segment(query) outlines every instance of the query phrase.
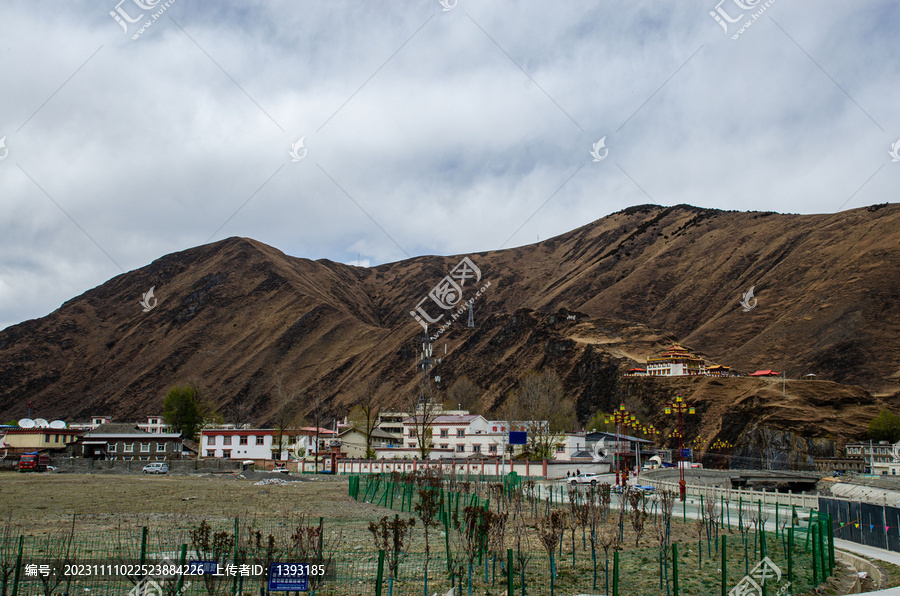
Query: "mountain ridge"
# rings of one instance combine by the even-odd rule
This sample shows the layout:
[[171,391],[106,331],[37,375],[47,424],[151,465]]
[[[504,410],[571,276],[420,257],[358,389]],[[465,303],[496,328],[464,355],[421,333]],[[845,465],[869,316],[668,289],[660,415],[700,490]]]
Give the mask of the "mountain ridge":
[[[532,368],[559,368],[567,390],[577,397],[579,419],[628,396],[620,373],[677,340],[714,361],[748,373],[759,368],[786,369],[792,378],[815,372],[820,379],[867,387],[850,391],[862,405],[876,391],[886,397],[900,388],[900,235],[900,205],[887,204],[820,216],[725,211],[689,206],[637,205],[533,245],[468,254],[490,287],[473,302],[477,328],[465,329],[465,314],[435,343],[438,350],[448,350],[440,371],[446,385],[464,373],[484,387],[483,408],[499,407],[519,376]],[[409,313],[464,256],[427,255],[368,268],[294,257],[253,239],[231,238],[163,256],[139,269],[120,275],[66,302],[52,314],[0,330],[0,416],[22,417],[28,400],[46,417],[83,417],[102,412],[124,420],[158,413],[168,387],[192,378],[204,385],[221,410],[249,410],[257,422],[270,422],[278,409],[276,383],[305,392],[296,410],[308,414],[308,396],[319,393],[331,414],[342,414],[365,379],[376,378],[388,388],[389,402],[403,403],[416,388],[416,345],[422,330]],[[737,301],[750,286],[756,287],[757,307],[745,313]],[[154,285],[158,304],[143,314],[137,299]]]

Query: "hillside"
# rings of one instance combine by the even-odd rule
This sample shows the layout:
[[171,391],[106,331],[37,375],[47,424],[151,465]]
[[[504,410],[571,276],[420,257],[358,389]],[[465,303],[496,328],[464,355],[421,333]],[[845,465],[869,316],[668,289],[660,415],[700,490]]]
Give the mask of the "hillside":
[[[864,417],[877,409],[866,391],[887,400],[900,386],[900,205],[890,204],[825,215],[726,212],[684,206],[635,206],[544,242],[512,249],[468,255],[481,271],[481,285],[491,284],[474,302],[475,329],[465,329],[466,312],[434,344],[444,358],[439,370],[445,387],[463,373],[482,385],[486,409],[500,404],[521,374],[533,368],[554,367],[578,400],[580,419],[628,394],[619,373],[677,339],[714,361],[747,373],[762,367],[786,371],[791,378],[814,372],[819,380],[795,391],[804,416],[791,418],[792,407],[760,391],[768,411],[755,413],[752,420],[781,428],[829,430],[815,421],[828,419],[834,392],[854,396]],[[27,400],[33,401],[35,416],[80,419],[102,412],[124,420],[159,412],[163,395],[172,384],[192,379],[201,383],[224,412],[239,412],[258,423],[271,422],[280,405],[275,385],[306,392],[294,404],[300,413],[309,412],[309,394],[321,395],[330,413],[342,414],[363,379],[379,378],[396,404],[406,401],[417,384],[415,354],[422,329],[409,313],[463,257],[418,257],[369,269],[292,257],[254,240],[232,238],[165,256],[140,269],[119,276],[71,300],[50,315],[0,330],[0,417],[23,417]],[[153,285],[158,305],[145,314],[137,301]],[[745,313],[737,301],[753,285],[758,306]],[[708,398],[728,405],[740,395],[720,388]],[[855,420],[839,433],[859,433],[861,422]],[[474,296],[471,282],[463,288],[465,299]],[[432,316],[440,311],[427,300]],[[865,391],[836,384],[860,385]]]

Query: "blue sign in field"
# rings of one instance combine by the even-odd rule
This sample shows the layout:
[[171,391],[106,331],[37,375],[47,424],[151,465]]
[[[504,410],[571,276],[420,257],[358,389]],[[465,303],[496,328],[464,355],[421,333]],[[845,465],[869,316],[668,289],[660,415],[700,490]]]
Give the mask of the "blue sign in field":
[[293,591],[304,592],[308,590],[308,583],[309,565],[290,563],[272,563],[270,566],[268,580],[268,591]]

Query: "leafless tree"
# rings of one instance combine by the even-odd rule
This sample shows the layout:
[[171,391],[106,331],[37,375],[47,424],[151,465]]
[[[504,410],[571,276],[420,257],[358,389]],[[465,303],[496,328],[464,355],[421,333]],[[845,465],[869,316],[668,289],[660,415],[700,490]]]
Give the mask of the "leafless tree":
[[657,540],[659,548],[660,591],[664,583],[667,596],[669,592],[668,575],[668,550],[671,537],[671,520],[674,509],[675,501],[675,492],[668,490],[664,490],[657,493],[657,513],[655,525]]
[[427,460],[433,447],[433,423],[443,408],[437,389],[430,379],[418,391],[413,393],[409,401],[409,410],[411,417],[411,432],[421,459]]
[[440,523],[438,519],[441,508],[441,480],[438,474],[427,470],[417,477],[417,487],[418,501],[414,507],[414,511],[421,521],[424,529],[425,549],[424,578],[425,584],[423,592],[427,593],[428,575],[428,568],[431,557],[431,550],[429,529],[439,527]]
[[631,517],[632,527],[635,533],[635,548],[637,548],[639,543],[640,538],[644,531],[646,521],[648,514],[646,507],[646,501],[645,494],[640,489],[633,489],[626,493],[628,502],[631,509]]
[[348,422],[365,435],[365,457],[370,460],[376,456],[372,447],[373,437],[381,411],[383,401],[382,384],[376,379],[372,379],[362,385],[354,401],[354,405],[348,417]]
[[525,448],[531,458],[540,459],[553,459],[558,445],[564,440],[564,432],[571,429],[575,419],[574,405],[566,395],[561,381],[554,371],[549,369],[543,372],[531,371],[520,379],[518,389],[510,393],[503,409],[506,419],[510,421],[521,421],[525,424],[528,435],[528,443]]
[[448,390],[447,399],[451,406],[455,404],[463,409],[476,413],[481,410],[480,402],[482,394],[481,388],[467,377],[463,376],[455,380]]
[[551,593],[553,593],[553,588],[556,573],[554,551],[562,538],[567,522],[567,516],[566,512],[556,509],[551,509],[550,511],[538,517],[538,536],[548,555],[551,569]]
[[392,593],[394,579],[396,578],[400,560],[406,549],[408,533],[415,524],[415,518],[401,519],[396,514],[393,519],[386,516],[381,518],[378,522],[370,522],[368,529],[372,533],[377,549],[385,552],[388,562],[389,584],[389,593]]

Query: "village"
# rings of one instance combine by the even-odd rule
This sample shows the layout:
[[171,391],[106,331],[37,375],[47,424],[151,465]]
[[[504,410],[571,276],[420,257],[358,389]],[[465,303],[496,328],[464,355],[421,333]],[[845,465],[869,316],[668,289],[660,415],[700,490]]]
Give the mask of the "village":
[[[500,475],[512,471],[525,477],[566,478],[584,472],[635,478],[640,470],[671,466],[701,467],[699,453],[713,454],[716,468],[729,469],[731,444],[721,441],[709,445],[679,437],[677,432],[661,438],[659,430],[643,424],[623,406],[605,416],[604,429],[552,430],[547,420],[501,420],[435,403],[419,403],[416,412],[377,410],[370,420],[335,419],[328,428],[317,426],[286,426],[278,428],[252,428],[250,424],[205,423],[194,440],[172,430],[161,415],[152,415],[139,422],[117,422],[106,416],[95,416],[86,422],[67,422],[25,418],[14,424],[0,426],[0,447],[5,467],[14,466],[23,454],[50,455],[55,463],[76,459],[99,461],[170,462],[174,460],[221,460],[290,472],[359,473],[416,470],[438,462],[468,473]],[[814,469],[823,473],[866,473],[897,476],[900,465],[894,447],[882,441],[846,444],[837,457],[817,458]],[[678,343],[647,360],[645,367],[630,368],[625,376],[677,377],[702,375],[719,377],[738,376],[726,365],[706,365],[705,360]],[[747,377],[781,377],[779,372],[760,369]]]

